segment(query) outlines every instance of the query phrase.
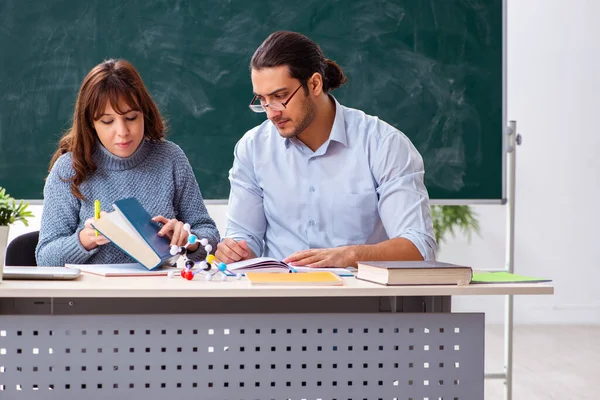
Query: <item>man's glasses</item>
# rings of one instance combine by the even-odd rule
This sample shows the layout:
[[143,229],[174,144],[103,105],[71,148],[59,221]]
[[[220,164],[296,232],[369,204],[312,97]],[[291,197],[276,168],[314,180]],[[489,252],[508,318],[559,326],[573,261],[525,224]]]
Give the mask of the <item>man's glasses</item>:
[[260,104],[253,104],[257,99],[258,96],[255,95],[250,104],[249,107],[253,112],[259,113],[266,112],[267,108],[271,109],[271,110],[276,112],[285,110],[287,105],[291,100],[296,93],[302,86],[302,83],[288,98],[285,102],[281,103],[282,102],[272,102],[269,104],[262,104],[262,99]]

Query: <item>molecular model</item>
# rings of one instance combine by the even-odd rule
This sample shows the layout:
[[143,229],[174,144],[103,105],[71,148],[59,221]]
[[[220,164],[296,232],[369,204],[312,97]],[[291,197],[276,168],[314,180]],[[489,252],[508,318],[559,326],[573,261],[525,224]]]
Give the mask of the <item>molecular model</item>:
[[[221,262],[217,265],[215,270],[211,269],[216,260],[214,255],[210,254],[213,249],[206,238],[201,239],[200,242],[206,252],[206,258],[198,263],[198,267],[194,269],[196,263],[187,256],[188,247],[196,243],[198,239],[196,235],[192,234],[190,225],[186,223],[183,228],[188,234],[188,239],[185,246],[172,245],[170,249],[170,254],[172,255],[181,254],[185,261],[185,267],[181,271],[181,277],[188,280],[192,280],[199,273],[205,275],[205,281],[211,281],[214,275],[219,274],[222,280],[225,281],[228,275],[233,276],[237,279],[241,279],[241,274],[234,274],[226,269],[227,267],[225,263]],[[172,276],[171,272],[169,276]]]

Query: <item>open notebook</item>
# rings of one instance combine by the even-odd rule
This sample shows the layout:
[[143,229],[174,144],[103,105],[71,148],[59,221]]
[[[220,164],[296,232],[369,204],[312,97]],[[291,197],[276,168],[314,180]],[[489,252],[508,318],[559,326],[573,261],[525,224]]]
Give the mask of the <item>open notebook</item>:
[[279,260],[268,257],[260,257],[228,264],[227,269],[233,273],[239,273],[244,274],[247,272],[285,272],[314,272],[325,271],[334,273],[340,276],[353,276],[352,272],[344,268],[321,268],[299,267],[293,267]]
[[138,263],[127,263],[123,264],[66,264],[65,267],[77,269],[85,273],[108,277],[121,277],[144,276],[167,276],[169,271],[177,270],[177,268],[167,267],[163,267],[153,270],[149,270],[144,266]]

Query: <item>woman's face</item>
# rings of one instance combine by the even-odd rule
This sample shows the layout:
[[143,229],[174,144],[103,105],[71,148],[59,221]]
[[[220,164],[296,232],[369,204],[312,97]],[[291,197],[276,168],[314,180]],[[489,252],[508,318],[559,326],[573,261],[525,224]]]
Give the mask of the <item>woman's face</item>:
[[102,144],[108,151],[117,156],[122,157],[129,157],[135,152],[141,143],[144,137],[144,117],[142,112],[133,110],[125,103],[120,100],[118,108],[126,112],[122,114],[117,113],[112,107],[108,100],[104,111],[98,120],[94,121],[94,126],[99,139]]

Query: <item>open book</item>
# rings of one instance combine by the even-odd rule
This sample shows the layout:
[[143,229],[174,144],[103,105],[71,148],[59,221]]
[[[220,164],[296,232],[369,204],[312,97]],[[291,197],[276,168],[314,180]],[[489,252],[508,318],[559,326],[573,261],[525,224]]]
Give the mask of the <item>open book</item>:
[[179,254],[174,256],[170,254],[170,240],[166,237],[157,236],[161,226],[152,221],[152,217],[135,198],[127,198],[114,202],[113,207],[115,211],[104,214],[97,220],[93,221],[92,226],[117,246],[146,268],[152,270],[164,266],[171,266],[176,264]]
[[312,272],[325,271],[334,273],[340,276],[353,276],[352,272],[344,268],[317,268],[290,266],[282,261],[267,257],[260,257],[233,263],[227,265],[227,269],[231,272],[244,274],[251,271],[256,272]]

